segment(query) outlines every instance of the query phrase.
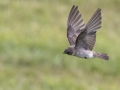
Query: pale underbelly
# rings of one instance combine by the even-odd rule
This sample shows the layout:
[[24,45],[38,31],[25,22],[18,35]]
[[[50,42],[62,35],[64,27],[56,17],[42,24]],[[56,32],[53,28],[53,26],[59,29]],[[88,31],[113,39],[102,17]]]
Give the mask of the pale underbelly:
[[92,51],[84,50],[85,51],[81,50],[83,51],[79,50],[76,54],[77,57],[84,58],[93,58],[93,52]]

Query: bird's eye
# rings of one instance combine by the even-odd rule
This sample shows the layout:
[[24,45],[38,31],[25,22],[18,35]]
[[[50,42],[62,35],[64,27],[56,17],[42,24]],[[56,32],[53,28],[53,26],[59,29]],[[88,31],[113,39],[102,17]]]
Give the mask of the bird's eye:
[[72,55],[72,53],[71,52],[67,52],[68,55]]
[[70,54],[70,52],[67,52],[67,54]]
[[87,59],[87,57],[84,58]]

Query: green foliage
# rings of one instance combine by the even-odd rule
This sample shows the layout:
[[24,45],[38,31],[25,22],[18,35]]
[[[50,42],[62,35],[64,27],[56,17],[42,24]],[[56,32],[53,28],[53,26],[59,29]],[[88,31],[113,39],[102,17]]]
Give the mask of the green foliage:
[[[119,90],[120,68],[120,54],[119,56],[120,51],[119,47],[120,43],[119,41],[120,35],[119,36],[120,30],[120,17],[119,19],[120,13],[119,7],[120,5],[120,1],[118,0],[89,0],[1,0],[0,3],[0,90]],[[96,44],[94,50],[100,52],[107,53],[110,57],[110,61],[106,61],[99,59],[95,59],[97,58],[87,60],[80,58],[75,57],[61,54],[65,48],[69,46],[66,36],[66,32],[67,18],[70,10],[73,4],[78,5],[83,18],[86,24],[97,8],[102,8],[102,27],[97,33],[97,39]]]

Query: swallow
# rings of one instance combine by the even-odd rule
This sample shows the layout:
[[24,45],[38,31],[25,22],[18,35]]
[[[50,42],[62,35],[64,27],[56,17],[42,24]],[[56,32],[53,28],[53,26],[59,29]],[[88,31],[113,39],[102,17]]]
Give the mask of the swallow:
[[71,9],[68,17],[67,26],[67,37],[70,44],[70,46],[64,50],[64,54],[73,55],[71,56],[76,56],[78,57],[87,59],[96,57],[99,58],[106,60],[109,60],[109,56],[108,55],[104,53],[100,53],[93,51],[93,48],[95,44],[96,40],[96,34],[97,30],[101,28],[101,21],[102,19],[101,14],[101,10],[99,7],[88,22],[87,24],[84,24],[82,17],[78,9],[78,6],[73,5]]

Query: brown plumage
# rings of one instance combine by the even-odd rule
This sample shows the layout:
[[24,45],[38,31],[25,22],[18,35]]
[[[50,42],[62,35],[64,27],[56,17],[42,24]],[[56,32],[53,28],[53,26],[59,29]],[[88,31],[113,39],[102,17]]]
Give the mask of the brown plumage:
[[102,20],[101,13],[101,9],[98,8],[94,14],[91,18],[86,25],[84,23],[81,15],[78,9],[78,6],[73,5],[73,6],[69,14],[68,18],[67,27],[68,25],[67,30],[67,34],[68,40],[70,44],[70,45],[64,52],[65,54],[72,55],[83,58],[91,58],[96,57],[107,60],[110,58],[106,55],[108,54],[102,54],[92,51],[96,40],[96,33],[99,28],[101,28],[101,18]]

